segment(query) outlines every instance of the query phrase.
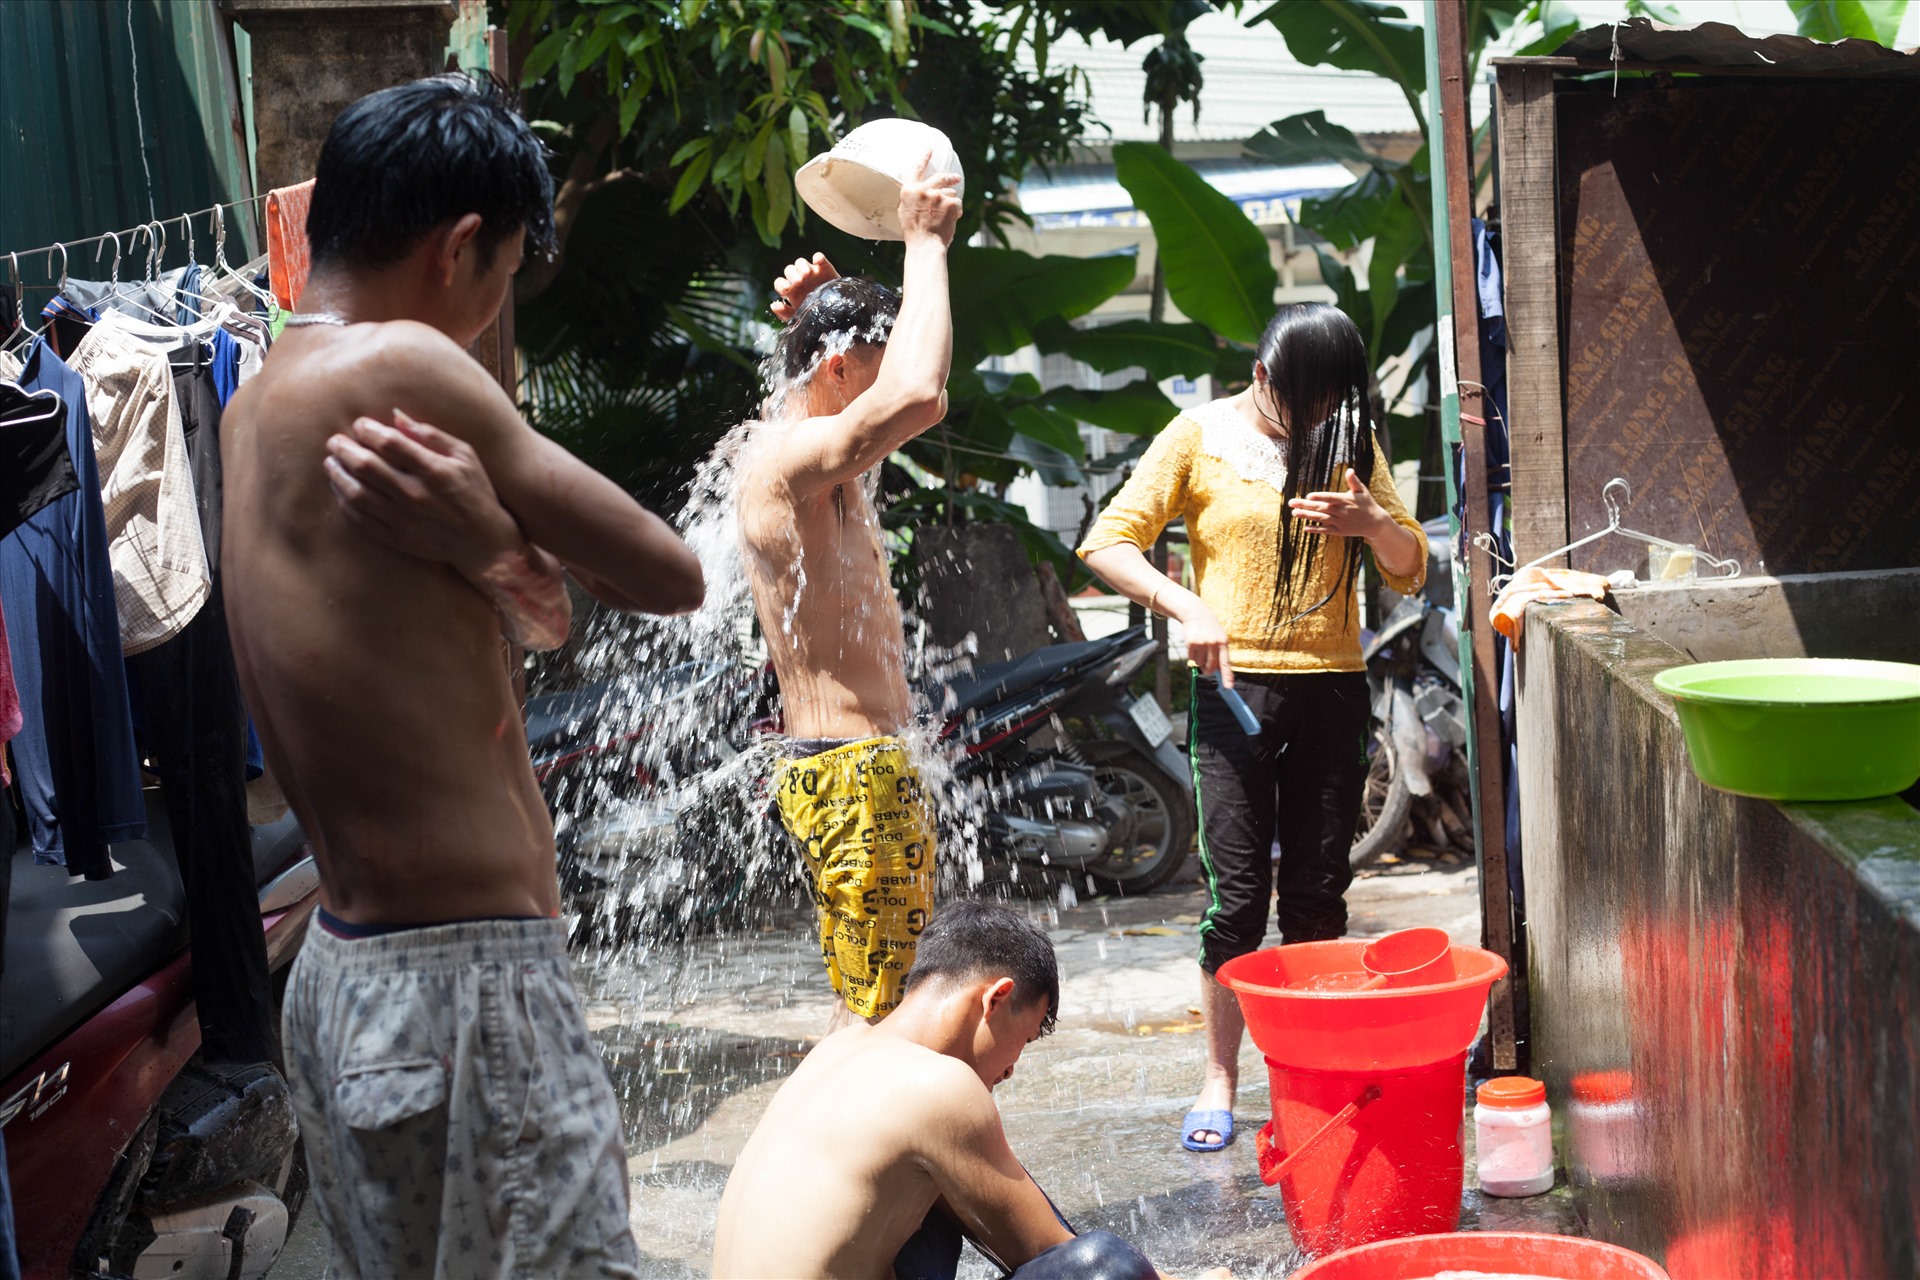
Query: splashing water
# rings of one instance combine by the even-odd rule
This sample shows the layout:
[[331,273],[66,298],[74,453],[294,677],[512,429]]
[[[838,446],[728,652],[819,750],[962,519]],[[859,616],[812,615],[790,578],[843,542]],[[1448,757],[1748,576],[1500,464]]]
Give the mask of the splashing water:
[[[761,417],[730,430],[695,472],[682,515],[681,534],[701,563],[707,586],[704,605],[692,614],[669,618],[596,613],[576,648],[573,668],[598,699],[581,713],[593,723],[578,741],[617,744],[568,763],[546,778],[576,949],[591,994],[664,1009],[699,1000],[730,949],[775,924],[798,925],[810,914],[803,861],[771,813],[768,790],[781,745],[771,733],[772,701],[765,640],[756,623],[738,515],[741,480],[753,455],[803,420],[805,386],[823,363],[860,342],[885,341],[884,325],[867,332],[833,332],[801,375],[786,378],[772,354],[760,366],[767,393]],[[941,717],[932,698],[916,692],[916,719],[900,733],[938,817],[937,894],[979,885],[987,872],[980,852],[990,791],[977,780],[956,781],[951,757],[938,742]],[[934,689],[972,667],[969,645],[950,651],[927,643],[925,627],[908,610],[904,637],[891,610],[883,616],[842,615],[840,649],[903,643],[910,682]],[[791,598],[782,602],[781,629],[791,636],[808,583],[796,538]],[[799,947],[789,981],[826,985],[816,952]],[[872,496],[877,467],[862,478]]]

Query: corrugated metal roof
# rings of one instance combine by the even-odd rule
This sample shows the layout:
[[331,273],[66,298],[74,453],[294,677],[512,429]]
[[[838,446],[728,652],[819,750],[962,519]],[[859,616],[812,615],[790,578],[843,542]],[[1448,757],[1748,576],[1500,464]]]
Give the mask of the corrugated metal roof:
[[1920,50],[1900,52],[1861,38],[1828,43],[1788,33],[1756,37],[1724,23],[1708,22],[1691,27],[1672,27],[1640,17],[1589,28],[1574,35],[1557,52],[1556,57],[1601,62],[1688,64],[1719,68],[1758,68],[1786,74],[1844,73],[1862,75],[1920,75]]

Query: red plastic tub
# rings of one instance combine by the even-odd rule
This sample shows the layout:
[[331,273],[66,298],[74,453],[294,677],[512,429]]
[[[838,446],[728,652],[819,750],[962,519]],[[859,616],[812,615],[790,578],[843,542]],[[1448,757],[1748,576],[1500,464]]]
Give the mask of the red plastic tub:
[[1378,1242],[1347,1249],[1312,1262],[1293,1273],[1291,1280],[1423,1280],[1445,1271],[1473,1271],[1547,1277],[1553,1280],[1669,1280],[1668,1273],[1647,1257],[1618,1246],[1579,1238],[1527,1233],[1468,1232],[1417,1236]]
[[1304,989],[1297,985],[1326,975],[1364,975],[1365,939],[1343,939],[1271,948],[1229,960],[1215,977],[1238,995],[1252,1040],[1267,1058],[1279,1065],[1317,1071],[1392,1071],[1428,1065],[1465,1053],[1475,1037],[1491,984],[1505,974],[1508,966],[1498,955],[1480,948],[1455,946],[1450,950],[1456,977],[1430,985],[1369,990]]

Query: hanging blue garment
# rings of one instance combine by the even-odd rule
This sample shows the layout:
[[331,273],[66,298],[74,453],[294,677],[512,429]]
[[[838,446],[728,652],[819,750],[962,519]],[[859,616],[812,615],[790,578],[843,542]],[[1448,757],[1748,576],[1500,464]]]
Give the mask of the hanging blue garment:
[[42,339],[34,343],[18,383],[29,391],[56,391],[63,400],[67,440],[79,488],[49,504],[0,541],[0,609],[4,610],[24,725],[12,742],[36,863],[65,864],[71,873],[100,879],[112,873],[106,845],[145,835],[145,818],[91,424],[83,381]]
[[[223,409],[238,388],[240,351],[239,341],[224,330],[217,330],[210,340],[212,350],[211,375],[218,402]],[[265,770],[264,751],[250,716],[246,724],[246,778],[251,781],[261,776]]]
[[195,261],[180,269],[180,277],[175,289],[177,301],[176,320],[182,326],[190,325],[202,318],[198,296],[202,291],[203,271]]
[[214,385],[219,403],[223,409],[231,399],[239,385],[240,343],[230,334],[223,329],[215,331],[210,340],[212,350],[211,369]]

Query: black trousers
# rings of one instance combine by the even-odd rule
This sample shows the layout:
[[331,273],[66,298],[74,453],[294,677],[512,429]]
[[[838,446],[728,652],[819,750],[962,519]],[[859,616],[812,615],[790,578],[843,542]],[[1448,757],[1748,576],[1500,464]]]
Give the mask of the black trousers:
[[175,852],[184,881],[194,989],[204,1057],[211,1063],[271,1062],[276,1056],[269,974],[255,880],[244,787],[246,722],[217,573],[209,599],[182,631],[155,648],[126,659],[139,687],[145,750],[161,780]]
[[[1216,680],[1192,671],[1189,740],[1201,823],[1200,850],[1211,900],[1200,925],[1202,967],[1210,974],[1228,960],[1258,950],[1264,942],[1270,898],[1284,944],[1342,937],[1347,918],[1344,894],[1353,879],[1349,861],[1366,776],[1370,699],[1365,673],[1235,674],[1235,689],[1261,724],[1258,736],[1247,735],[1221,699]],[[1271,852],[1276,835],[1281,849],[1277,867]]]

